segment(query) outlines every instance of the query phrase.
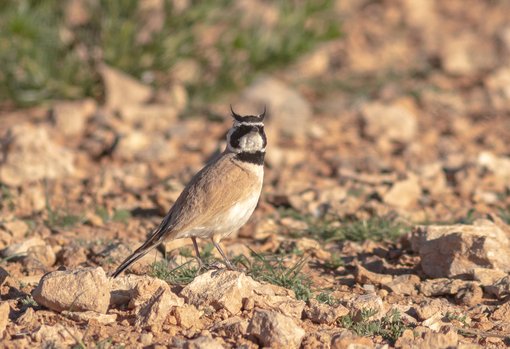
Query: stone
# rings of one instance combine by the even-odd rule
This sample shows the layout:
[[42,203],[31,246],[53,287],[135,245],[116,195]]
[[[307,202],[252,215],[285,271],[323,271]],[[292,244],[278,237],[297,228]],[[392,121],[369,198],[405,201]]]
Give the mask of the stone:
[[345,307],[341,305],[332,306],[322,303],[321,303],[314,299],[309,300],[310,305],[304,311],[305,316],[313,322],[319,324],[332,324],[339,318],[348,314],[349,310]]
[[[499,306],[498,305],[492,314],[491,313],[490,319],[494,321],[508,321],[510,318],[510,301],[507,301],[507,302]],[[0,334],[1,332],[1,327],[0,329]]]
[[484,288],[486,292],[495,296],[499,299],[501,299],[509,295],[510,295],[510,275],[507,275],[494,283],[493,285],[488,286]]
[[201,336],[197,338],[192,340],[187,340],[182,347],[184,349],[224,349],[224,346],[217,340],[207,336]]
[[117,314],[103,314],[92,311],[78,312],[63,311],[61,314],[66,317],[72,320],[77,321],[89,322],[92,321],[96,322],[99,324],[105,325],[110,324],[115,322],[117,318]]
[[255,309],[247,330],[247,334],[254,336],[264,347],[279,348],[299,348],[301,344],[302,340],[305,335],[305,331],[295,323],[295,321],[291,318],[274,311]]
[[510,157],[505,157],[501,156],[499,157],[492,153],[487,151],[484,151],[479,154],[477,161],[478,165],[494,173],[494,175],[502,180],[508,181],[510,178]]
[[[307,132],[312,115],[312,109],[308,101],[296,91],[292,89],[283,82],[272,77],[266,76],[262,76],[257,79],[241,93],[241,100],[245,103],[249,104],[249,110],[258,110],[261,106],[266,105],[268,110],[267,123],[271,127],[292,136],[302,136]],[[245,110],[235,110],[240,114],[244,114],[248,112],[248,106]],[[261,111],[250,111],[251,114],[263,112]]]
[[412,249],[419,253],[421,260],[420,264],[426,275],[434,278],[453,277],[472,274],[474,269],[480,267],[505,271],[510,271],[510,240],[507,234],[498,226],[487,220],[476,220],[473,225],[444,225],[418,226],[413,231],[411,241]]
[[203,314],[203,312],[198,310],[195,306],[187,304],[176,307],[173,313],[176,319],[178,325],[182,327],[187,329],[192,328],[201,328],[202,324],[200,318]]
[[504,277],[508,275],[506,272],[500,270],[496,270],[484,268],[474,268],[472,274],[473,280],[477,281],[483,286],[491,286]]
[[252,292],[253,306],[258,308],[278,311],[284,315],[300,320],[305,306],[305,301],[295,299],[295,295],[293,291],[282,287],[270,284],[263,284],[256,282],[256,287],[254,287]]
[[154,134],[148,134],[144,132],[133,130],[122,135],[116,148],[115,149],[115,156],[121,159],[129,161],[137,160],[146,161],[154,160],[161,161],[166,161],[176,157],[175,143],[165,140],[162,135]]
[[492,106],[497,110],[510,110],[510,67],[503,67],[498,69],[488,76],[484,81],[484,83],[487,89]]
[[414,112],[413,107],[409,107],[408,103],[399,103],[385,104],[381,102],[370,102],[362,106],[361,111],[361,118],[363,122],[363,133],[367,136],[374,139],[386,139],[395,142],[408,143],[414,140],[416,135],[418,126],[417,121],[417,117]]
[[149,327],[152,331],[155,327],[160,329],[170,312],[174,307],[182,305],[182,300],[175,295],[168,288],[160,287],[152,294],[152,297],[144,303],[139,306],[136,317],[135,325],[144,329]]
[[27,124],[19,124],[12,127],[8,132],[10,139],[7,159],[0,168],[0,181],[10,186],[18,186],[24,183],[37,181],[44,179],[59,179],[64,177],[73,175],[75,173],[74,156],[72,152],[67,149],[60,146],[53,141],[45,128],[41,126],[34,126]]
[[0,223],[1,226],[14,237],[15,240],[24,238],[28,231],[28,226],[24,221],[20,220],[11,220],[13,221],[8,221]]
[[28,255],[32,251],[36,248],[41,247],[46,247],[46,244],[44,240],[38,236],[34,236],[16,244],[10,246],[1,251],[1,255],[5,258],[23,257]]
[[432,299],[427,299],[419,304],[415,309],[418,320],[423,321],[427,320],[435,315],[440,314],[441,317],[445,315],[450,309],[450,305],[446,299],[440,298],[434,298]]
[[370,349],[375,348],[370,338],[355,336],[351,331],[345,330],[340,333],[334,336],[331,341],[331,349]]
[[27,266],[32,266],[32,269],[42,265],[46,267],[50,267],[54,265],[57,259],[52,247],[47,245],[42,246],[34,246],[29,249],[26,257],[23,264]]
[[0,267],[0,285],[1,287],[6,280],[9,275],[9,274],[4,268]]
[[[111,296],[110,300],[112,305],[118,306],[128,304],[128,308],[133,309],[139,309],[144,304],[151,299],[156,292],[160,289],[171,292],[169,285],[163,280],[151,277],[145,275],[141,276],[131,274],[129,275],[122,275],[116,278],[110,279],[110,284]],[[178,306],[182,306],[185,303],[183,299],[172,293],[174,296],[174,301]]]
[[215,324],[212,328],[212,330],[217,332],[229,338],[235,338],[240,337],[246,334],[248,326],[248,322],[240,317],[239,316],[235,316],[226,319],[220,322]]
[[367,319],[373,320],[382,318],[384,316],[385,310],[384,304],[381,298],[377,294],[373,293],[366,294],[357,296],[349,302],[349,308],[351,308],[351,312],[355,321],[361,321],[363,317],[363,312],[369,310],[374,312],[372,316]]
[[391,282],[393,278],[391,275],[380,274],[372,272],[360,265],[356,265],[356,268],[354,273],[356,281],[360,284],[370,284],[379,286],[383,284],[386,284]]
[[418,178],[414,175],[410,175],[407,179],[393,183],[389,191],[385,193],[383,197],[383,201],[388,204],[396,207],[405,209],[414,205],[417,203],[421,196],[421,187]]
[[403,275],[395,276],[391,282],[384,284],[384,288],[385,288],[392,292],[396,294],[407,295],[417,295],[417,288],[420,283],[420,279],[417,275],[411,274],[405,274]]
[[0,301],[0,339],[4,338],[3,337],[3,334],[9,321],[10,307],[8,302],[4,301]]
[[423,341],[420,346],[420,348],[427,349],[441,349],[456,348],[459,340],[456,330],[448,326],[443,326],[439,332],[428,331],[423,334]]
[[110,284],[103,269],[100,267],[95,268],[89,268],[70,271],[57,271],[49,273],[43,276],[38,285],[33,292],[34,299],[37,303],[57,312],[68,311],[95,311],[99,313],[106,313],[110,302]]
[[54,122],[57,130],[66,136],[78,136],[84,133],[88,118],[96,111],[97,105],[93,99],[87,99],[80,101],[63,101],[54,103],[50,111],[50,115]]
[[106,102],[106,107],[113,111],[120,111],[130,105],[139,105],[147,103],[153,95],[153,92],[151,88],[141,83],[132,77],[117,69],[104,64],[100,68],[100,73],[105,84]]
[[200,308],[206,305],[211,305],[215,310],[225,309],[234,315],[240,313],[243,303],[243,299],[251,296],[254,288],[258,285],[252,278],[240,272],[224,270],[213,270],[198,276],[181,291],[180,295],[185,298],[187,303],[192,304]]
[[426,280],[420,283],[419,286],[420,293],[428,297],[433,296],[439,296],[452,295],[456,294],[462,290],[468,288],[472,287],[472,285],[478,286],[476,282],[471,281],[467,281],[456,279],[438,278],[440,279],[434,279]]
[[57,343],[63,347],[70,347],[76,344],[82,339],[82,335],[79,330],[69,326],[65,326],[57,323],[57,324],[51,326],[49,325],[42,325],[36,330],[31,334],[33,340],[38,343]]

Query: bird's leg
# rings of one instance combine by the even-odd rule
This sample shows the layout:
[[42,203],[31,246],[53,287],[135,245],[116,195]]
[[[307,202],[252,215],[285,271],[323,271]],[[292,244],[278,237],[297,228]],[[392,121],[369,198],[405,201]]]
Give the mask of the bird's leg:
[[221,247],[218,242],[214,241],[214,239],[212,239],[212,241],[215,247],[219,252],[223,258],[226,265],[227,269],[232,270],[236,270],[236,268],[234,267],[226,256],[226,255],[221,248]]
[[194,247],[197,259],[199,266],[199,270],[206,268],[206,266],[204,262],[203,262],[201,257],[200,254],[197,242],[195,237],[191,237]]

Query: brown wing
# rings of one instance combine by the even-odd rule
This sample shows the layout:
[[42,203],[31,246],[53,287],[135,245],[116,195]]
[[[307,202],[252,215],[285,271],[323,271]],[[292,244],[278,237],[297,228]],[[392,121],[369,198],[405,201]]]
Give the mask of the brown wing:
[[205,225],[216,216],[226,211],[240,201],[244,200],[255,190],[260,190],[261,182],[257,175],[240,166],[232,161],[232,154],[226,154],[217,161],[205,167],[193,177],[181,194],[165,219],[154,233],[158,239],[175,237],[177,234]]

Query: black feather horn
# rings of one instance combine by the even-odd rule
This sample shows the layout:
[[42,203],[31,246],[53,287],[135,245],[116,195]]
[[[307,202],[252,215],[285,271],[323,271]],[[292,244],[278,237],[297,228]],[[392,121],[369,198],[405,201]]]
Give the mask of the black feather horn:
[[238,121],[241,122],[242,120],[242,116],[241,116],[234,111],[232,105],[230,105],[230,108],[232,116]]

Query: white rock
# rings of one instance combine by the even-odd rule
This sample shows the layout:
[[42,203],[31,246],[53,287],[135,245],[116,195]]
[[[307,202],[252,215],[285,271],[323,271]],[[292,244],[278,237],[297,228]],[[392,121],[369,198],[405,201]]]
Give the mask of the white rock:
[[349,310],[345,307],[341,305],[334,306],[330,306],[326,304],[321,303],[314,299],[311,299],[309,307],[306,308],[305,313],[306,317],[315,323],[320,324],[331,324],[335,322],[339,318],[348,314]]
[[35,342],[40,343],[46,342],[47,343],[57,343],[64,347],[70,347],[78,343],[76,342],[82,339],[82,335],[77,329],[57,323],[53,326],[47,325],[42,325],[35,331],[30,335]]
[[74,155],[68,150],[58,145],[52,141],[46,129],[40,126],[38,127],[26,124],[20,124],[12,127],[9,132],[12,138],[9,148],[7,160],[0,168],[0,181],[8,185],[17,186],[27,182],[32,182],[46,178],[51,179],[56,179],[71,175],[75,173],[74,160]]
[[117,314],[103,314],[92,311],[80,312],[76,312],[62,311],[62,315],[72,320],[77,321],[84,321],[88,322],[92,320],[98,323],[103,325],[110,324],[115,322],[117,318]]
[[143,328],[161,327],[172,309],[173,308],[182,305],[182,300],[165,287],[159,287],[154,293],[151,298],[139,307],[136,320],[136,326]]
[[407,208],[413,205],[415,205],[421,196],[421,189],[417,176],[411,175],[407,179],[400,181],[394,183],[388,192],[384,194],[383,198],[384,202],[390,205],[401,208]]
[[58,312],[66,311],[86,311],[90,310],[102,313],[106,313],[110,302],[110,284],[102,267],[82,269],[72,271],[57,271],[45,274],[33,292],[34,299],[41,305]]
[[82,134],[85,130],[87,119],[93,114],[97,107],[95,101],[90,99],[79,101],[68,101],[58,102],[53,105],[50,112],[55,124],[56,128],[66,136],[76,136]]
[[413,141],[416,135],[418,125],[417,122],[417,117],[412,109],[407,106],[407,104],[402,105],[402,103],[384,104],[380,102],[372,102],[364,105],[361,110],[361,117],[364,123],[364,133],[370,137],[377,139],[386,139],[399,142],[406,143]]
[[1,254],[4,258],[15,257],[21,257],[27,255],[31,249],[38,247],[45,247],[46,245],[45,241],[38,236],[34,236],[25,240],[21,242],[10,246],[3,250]]
[[258,285],[252,278],[247,276],[240,272],[223,270],[214,270],[200,275],[184,288],[180,294],[189,303],[199,307],[206,305],[210,305],[217,309],[226,309],[232,314],[238,314],[241,310],[243,299],[251,296],[254,288]]
[[99,69],[105,84],[106,96],[106,105],[110,110],[115,111],[121,110],[127,106],[132,105],[139,105],[148,102],[153,93],[151,87],[144,85],[129,75],[119,70],[103,64]]
[[478,164],[483,167],[494,173],[496,177],[498,177],[504,180],[510,180],[510,157],[502,157],[504,156],[499,157],[488,151],[484,151],[479,154],[478,159]]
[[305,335],[305,331],[301,327],[297,325],[293,319],[274,311],[262,310],[256,309],[247,329],[247,333],[254,336],[264,347],[279,348],[299,348],[301,344],[302,340]]
[[8,323],[9,319],[10,308],[9,303],[4,301],[5,302],[0,301],[0,339],[1,339]]
[[[242,100],[250,104],[250,110],[261,105],[267,105],[268,111],[268,124],[290,135],[302,135],[306,133],[312,116],[312,109],[308,101],[301,96],[298,92],[292,89],[283,82],[268,76],[261,76],[242,92]],[[246,113],[249,111],[236,111],[240,114]],[[259,113],[263,110],[258,111],[252,111],[249,113]]]
[[491,74],[486,78],[484,82],[487,88],[490,100],[493,107],[498,110],[510,110],[510,67],[502,67],[497,70]]
[[419,226],[414,229],[411,239],[412,248],[420,254],[422,270],[429,276],[434,278],[447,277],[453,277],[468,274],[472,274],[474,269],[480,267],[484,268],[502,270],[506,272],[510,271],[510,240],[508,235],[496,225],[487,220],[476,220],[473,225],[429,226]]

